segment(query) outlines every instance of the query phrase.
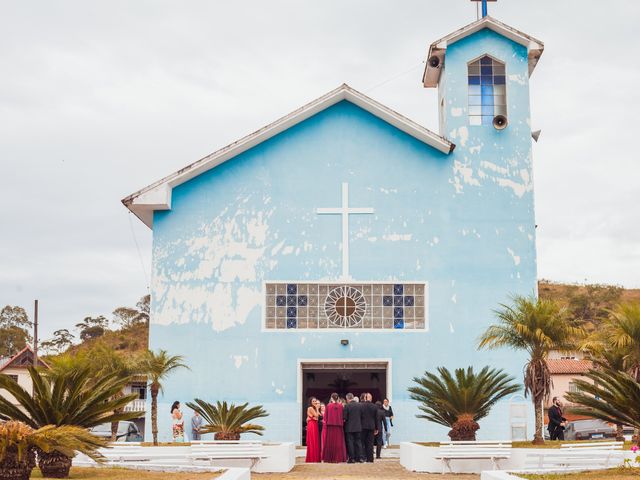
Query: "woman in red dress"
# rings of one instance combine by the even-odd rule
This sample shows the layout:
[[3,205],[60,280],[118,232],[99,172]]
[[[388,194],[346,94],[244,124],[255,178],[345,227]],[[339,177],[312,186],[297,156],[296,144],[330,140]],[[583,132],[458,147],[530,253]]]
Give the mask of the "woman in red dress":
[[332,393],[330,402],[326,407],[324,418],[325,442],[323,447],[322,458],[324,462],[331,463],[343,463],[347,461],[346,454],[345,440],[343,428],[343,405],[338,400],[338,393]]
[[318,419],[319,413],[318,408],[320,402],[315,397],[311,397],[307,411],[307,421],[306,444],[307,448],[306,455],[306,463],[318,463],[321,461],[319,428],[318,427]]

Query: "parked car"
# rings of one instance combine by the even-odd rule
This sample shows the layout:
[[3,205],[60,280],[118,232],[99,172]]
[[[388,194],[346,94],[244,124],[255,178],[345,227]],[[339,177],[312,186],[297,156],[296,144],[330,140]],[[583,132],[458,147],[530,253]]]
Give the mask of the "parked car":
[[616,434],[616,428],[607,423],[598,419],[588,419],[584,420],[578,420],[568,423],[564,433],[566,440],[596,440],[608,438],[615,438]]
[[[143,438],[136,424],[129,421],[120,421],[118,427],[116,438],[116,442],[141,442]],[[104,423],[96,426],[90,429],[91,433],[99,437],[107,439],[111,438],[111,423]]]

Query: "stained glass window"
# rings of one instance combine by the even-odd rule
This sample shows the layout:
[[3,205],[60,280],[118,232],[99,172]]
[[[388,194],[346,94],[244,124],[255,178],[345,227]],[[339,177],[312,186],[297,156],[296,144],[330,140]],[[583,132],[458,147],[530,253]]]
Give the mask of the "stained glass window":
[[426,310],[427,292],[425,283],[362,283],[358,284],[300,283],[266,283],[265,324],[266,329],[388,329],[417,330],[426,328]]
[[494,117],[498,115],[507,116],[506,97],[506,75],[505,64],[485,54],[482,58],[468,64],[469,110],[469,125],[492,125]]

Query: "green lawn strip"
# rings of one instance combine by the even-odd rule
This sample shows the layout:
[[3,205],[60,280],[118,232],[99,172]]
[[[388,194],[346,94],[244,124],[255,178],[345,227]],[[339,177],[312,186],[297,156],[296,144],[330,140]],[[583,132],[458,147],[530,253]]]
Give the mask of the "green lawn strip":
[[599,480],[603,479],[612,480],[637,480],[640,476],[640,468],[626,468],[622,467],[613,469],[593,471],[589,472],[583,472],[560,474],[518,474],[519,477],[531,480]]
[[[529,441],[516,441],[512,443],[512,447],[515,448],[540,449],[559,449],[561,444],[571,444],[592,443],[596,443],[600,441],[547,441],[543,444],[534,444]],[[413,442],[419,445],[429,447],[438,447],[441,442]],[[630,450],[632,446],[632,442],[625,442],[622,450]]]

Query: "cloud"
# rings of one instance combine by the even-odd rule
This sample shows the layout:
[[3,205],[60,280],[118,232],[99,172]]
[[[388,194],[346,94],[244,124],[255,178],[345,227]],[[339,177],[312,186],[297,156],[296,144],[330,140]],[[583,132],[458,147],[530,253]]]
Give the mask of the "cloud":
[[[447,0],[319,2],[272,1],[268,2],[70,1],[34,1],[4,3],[0,32],[0,108],[2,184],[0,191],[0,304],[32,305],[33,298],[40,298],[44,335],[76,323],[86,314],[109,314],[116,306],[131,305],[146,292],[147,283],[121,198],[346,82],[432,129],[437,130],[437,92],[421,88],[422,63],[429,43],[475,19],[475,5]],[[614,0],[597,9],[575,8],[574,2],[538,1],[490,4],[491,12],[498,18],[545,41],[546,51],[532,79],[532,127],[544,129],[534,154],[540,276],[561,280],[610,282],[639,287],[639,213],[636,181],[640,173],[633,106],[640,103],[640,71],[635,63],[635,20],[640,14],[639,2]],[[132,223],[148,276],[151,233],[136,220]]]

